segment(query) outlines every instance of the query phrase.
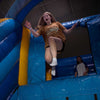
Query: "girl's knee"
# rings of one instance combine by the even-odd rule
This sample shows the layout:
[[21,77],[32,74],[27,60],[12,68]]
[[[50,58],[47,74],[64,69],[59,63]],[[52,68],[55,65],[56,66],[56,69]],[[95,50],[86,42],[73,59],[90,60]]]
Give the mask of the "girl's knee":
[[45,56],[45,59],[47,63],[51,63],[51,57],[47,56]]

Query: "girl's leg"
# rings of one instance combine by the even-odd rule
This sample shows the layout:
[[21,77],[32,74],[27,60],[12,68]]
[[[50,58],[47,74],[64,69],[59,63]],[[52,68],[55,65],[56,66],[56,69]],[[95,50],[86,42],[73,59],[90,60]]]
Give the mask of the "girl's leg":
[[61,50],[63,46],[63,44],[62,40],[56,37],[49,37],[49,46],[51,47],[46,48],[45,53],[45,59],[48,64],[50,64],[50,66],[52,66],[51,74],[54,76],[56,75],[56,71],[55,67],[57,64],[57,50]]
[[[48,64],[50,64],[52,61],[52,57],[50,49],[50,47],[48,47],[47,49],[46,47],[45,54],[45,59]],[[56,74],[55,67],[53,65],[52,67],[51,73],[54,77]]]
[[48,64],[50,64],[52,61],[52,57],[50,49],[50,47],[49,47],[45,49],[45,59]]
[[52,57],[52,63],[49,65],[54,66],[58,65],[57,64],[57,50],[61,50],[63,46],[63,43],[61,39],[56,37],[51,37],[53,36],[49,37],[49,44]]

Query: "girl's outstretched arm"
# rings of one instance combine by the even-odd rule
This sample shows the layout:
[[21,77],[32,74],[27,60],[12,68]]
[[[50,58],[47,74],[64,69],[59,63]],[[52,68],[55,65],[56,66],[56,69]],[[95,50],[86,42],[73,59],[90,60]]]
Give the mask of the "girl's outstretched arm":
[[70,33],[77,25],[79,23],[75,23],[70,29],[65,29],[63,32],[66,34]]
[[37,37],[41,35],[38,33],[32,28],[31,23],[26,20],[25,24],[23,25],[26,27],[29,29],[30,29],[30,30],[34,36],[35,37]]

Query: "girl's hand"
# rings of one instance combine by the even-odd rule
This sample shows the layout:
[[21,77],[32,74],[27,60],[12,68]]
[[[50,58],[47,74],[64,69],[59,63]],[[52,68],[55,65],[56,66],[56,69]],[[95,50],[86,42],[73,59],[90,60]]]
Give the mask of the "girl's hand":
[[26,20],[25,24],[23,25],[29,29],[32,28],[31,25],[31,23]]

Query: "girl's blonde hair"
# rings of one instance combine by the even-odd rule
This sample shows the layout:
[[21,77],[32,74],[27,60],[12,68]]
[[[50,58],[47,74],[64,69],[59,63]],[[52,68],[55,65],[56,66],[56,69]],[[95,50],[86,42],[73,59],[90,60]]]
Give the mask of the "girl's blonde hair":
[[44,12],[42,16],[40,18],[38,22],[37,28],[39,28],[39,27],[47,25],[44,20],[43,17],[44,13],[48,14],[51,18],[51,22],[56,22],[56,20],[54,16],[49,12]]

